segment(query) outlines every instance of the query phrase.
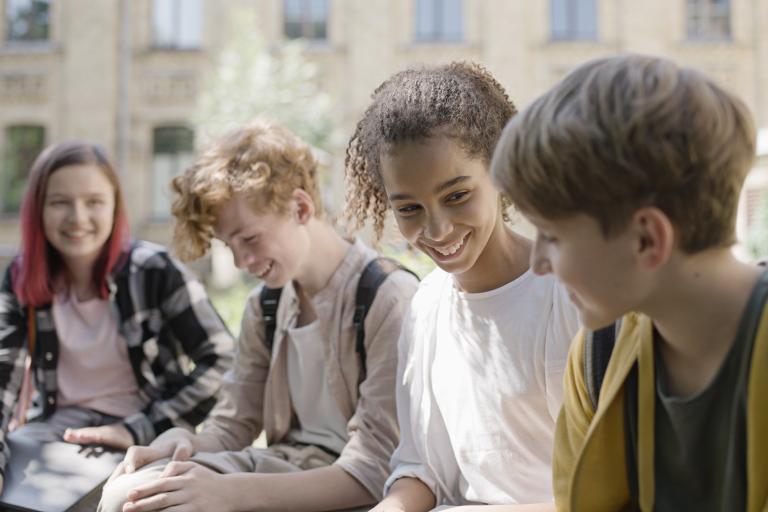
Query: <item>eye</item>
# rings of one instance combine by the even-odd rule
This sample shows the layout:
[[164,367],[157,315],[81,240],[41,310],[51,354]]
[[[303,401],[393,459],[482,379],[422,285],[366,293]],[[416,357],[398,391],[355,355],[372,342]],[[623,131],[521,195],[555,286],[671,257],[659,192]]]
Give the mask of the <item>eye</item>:
[[101,198],[92,198],[88,200],[87,200],[86,204],[89,206],[98,206],[104,204],[104,200]]
[[469,195],[469,191],[463,190],[465,191],[459,191],[449,194],[446,198],[447,203],[459,203],[466,199]]
[[557,238],[550,235],[546,233],[540,231],[539,230],[538,235],[539,240],[543,243],[551,244],[557,242]]
[[409,204],[403,206],[397,207],[396,210],[400,215],[405,216],[412,214],[418,211],[421,207],[415,204]]
[[259,235],[250,235],[252,236],[245,237],[241,240],[245,243],[250,245],[258,243],[259,239]]

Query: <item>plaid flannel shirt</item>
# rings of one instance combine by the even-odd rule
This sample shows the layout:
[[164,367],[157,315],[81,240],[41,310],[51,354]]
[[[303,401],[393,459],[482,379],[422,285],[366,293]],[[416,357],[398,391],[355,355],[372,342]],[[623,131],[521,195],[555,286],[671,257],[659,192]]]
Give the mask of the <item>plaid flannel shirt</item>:
[[[223,374],[231,367],[234,342],[225,325],[209,301],[202,285],[179,263],[171,258],[162,247],[138,240],[122,257],[109,281],[111,303],[118,316],[118,328],[128,347],[128,355],[142,397],[148,405],[138,413],[123,419],[124,424],[132,434],[137,444],[147,444],[164,431],[175,426],[191,429],[204,420],[216,402]],[[4,438],[18,399],[28,350],[27,323],[28,309],[20,306],[11,285],[11,265],[6,272],[0,292],[0,456],[0,473],[5,468],[9,454]],[[51,308],[51,304],[35,309],[37,335],[33,359],[34,378],[44,418],[53,413],[58,402],[57,367],[59,345]]]

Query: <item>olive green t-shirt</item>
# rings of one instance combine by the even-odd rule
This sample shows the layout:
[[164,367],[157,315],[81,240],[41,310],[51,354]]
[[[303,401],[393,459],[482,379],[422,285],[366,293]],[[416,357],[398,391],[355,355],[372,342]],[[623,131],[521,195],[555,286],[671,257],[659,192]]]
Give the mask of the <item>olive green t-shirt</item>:
[[[728,512],[745,510],[747,491],[746,471],[747,449],[746,413],[747,409],[747,391],[752,351],[760,317],[768,295],[768,272],[764,272],[752,293],[741,319],[735,340],[716,375],[704,390],[687,397],[672,396],[666,392],[664,364],[655,349],[656,387],[655,414],[655,497],[654,510],[658,512],[690,510]],[[628,475],[632,494],[637,498],[637,376],[634,370],[626,388],[625,415],[627,430]]]

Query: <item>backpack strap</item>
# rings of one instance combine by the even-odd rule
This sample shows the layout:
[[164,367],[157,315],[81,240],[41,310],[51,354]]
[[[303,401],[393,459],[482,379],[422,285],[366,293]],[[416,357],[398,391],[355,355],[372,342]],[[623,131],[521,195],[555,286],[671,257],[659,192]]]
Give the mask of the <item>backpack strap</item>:
[[[368,263],[361,274],[357,287],[353,325],[356,331],[356,352],[359,356],[360,368],[358,386],[365,380],[367,373],[364,322],[380,286],[391,273],[396,270],[403,270],[413,275],[418,279],[416,274],[391,258],[380,257],[372,260]],[[273,347],[277,321],[277,311],[282,291],[282,287],[275,289],[264,287],[260,294],[260,302],[265,328],[265,344],[270,353]]]
[[584,371],[588,394],[595,410],[597,409],[598,401],[600,392],[610,358],[621,327],[622,320],[618,319],[615,323],[595,331],[587,331],[584,346]]
[[418,279],[416,274],[393,259],[379,256],[368,263],[361,274],[358,284],[355,302],[355,310],[353,318],[353,325],[356,331],[356,349],[360,362],[360,370],[358,382],[358,387],[365,380],[367,373],[364,321],[372,305],[379,287],[390,274],[397,270],[403,270],[411,274]]
[[269,352],[271,353],[274,341],[277,321],[276,317],[280,298],[282,292],[282,288],[269,288],[264,286],[260,294],[260,304],[262,311],[263,320],[265,325],[265,337],[264,341]]

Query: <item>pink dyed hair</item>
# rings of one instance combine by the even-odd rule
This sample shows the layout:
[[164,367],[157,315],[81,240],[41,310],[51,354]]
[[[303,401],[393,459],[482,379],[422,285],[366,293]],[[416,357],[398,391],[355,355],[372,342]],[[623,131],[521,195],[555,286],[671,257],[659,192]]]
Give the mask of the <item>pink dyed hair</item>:
[[112,232],[95,264],[93,275],[94,284],[101,298],[105,299],[109,296],[108,277],[113,270],[121,254],[128,244],[130,232],[121,189],[116,170],[100,146],[82,142],[65,142],[48,147],[36,159],[29,173],[28,184],[21,206],[22,251],[14,262],[12,271],[14,291],[21,304],[37,307],[52,302],[55,279],[65,278],[63,271],[64,264],[59,254],[45,238],[43,224],[43,207],[49,178],[58,169],[72,165],[95,165],[101,170],[115,189],[115,208]]

